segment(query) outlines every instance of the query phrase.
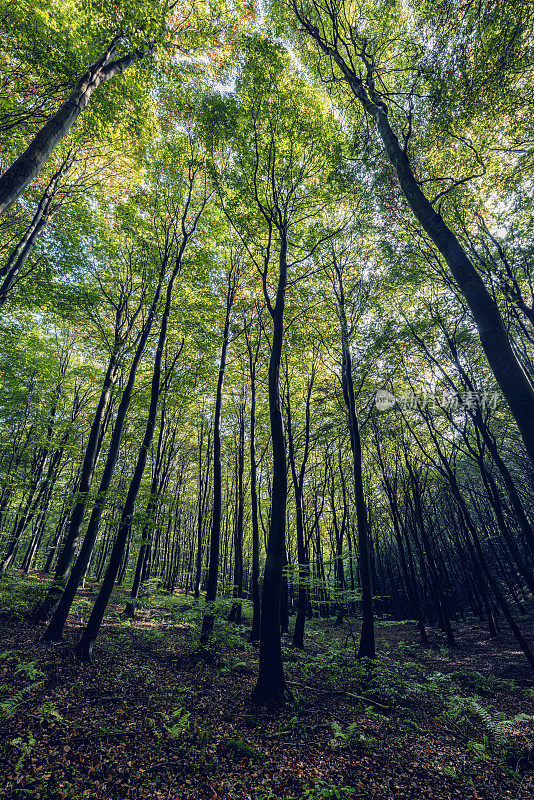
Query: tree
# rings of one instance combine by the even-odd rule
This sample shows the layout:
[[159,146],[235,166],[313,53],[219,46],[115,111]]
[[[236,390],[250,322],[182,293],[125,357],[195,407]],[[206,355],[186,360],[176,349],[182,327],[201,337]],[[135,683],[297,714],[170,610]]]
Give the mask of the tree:
[[103,509],[117,460],[124,426],[134,387],[136,374],[154,321],[168,262],[172,252],[171,241],[167,238],[164,254],[153,298],[135,342],[135,350],[115,420],[115,424],[103,472],[86,533],[76,560],[70,571],[68,580],[55,608],[44,636],[45,641],[57,641],[62,639],[64,626],[78,587],[87,569],[97,535]]
[[[239,281],[239,254],[231,251],[226,274],[226,297],[222,344],[217,385],[213,426],[213,504],[206,597],[206,603],[214,603],[217,595],[221,522],[222,492],[221,435],[220,427],[221,421],[222,394],[230,334],[231,314]],[[214,615],[208,611],[204,616],[201,635],[201,644],[206,645],[209,641],[213,630],[214,620]]]
[[[262,337],[262,329],[259,325],[255,343],[251,336],[250,326],[245,319],[244,329],[249,365],[250,389],[250,428],[249,437],[250,459],[250,484],[252,527],[252,552],[251,591],[253,606],[253,618],[249,640],[253,642],[258,641],[260,635],[261,601],[259,581],[260,565],[260,544],[258,514],[257,476],[256,445],[256,373]],[[257,305],[258,317],[261,312]]]
[[[42,169],[55,149],[69,132],[90,101],[93,94],[100,86],[119,76],[135,64],[154,55],[155,51],[163,52],[164,46],[187,48],[187,37],[191,41],[191,31],[183,24],[190,15],[189,10],[178,9],[176,4],[167,0],[162,4],[151,0],[138,6],[126,3],[110,8],[90,4],[90,10],[97,18],[86,19],[86,31],[99,31],[94,41],[86,42],[87,50],[97,50],[96,58],[77,79],[71,92],[33,138],[24,150],[0,177],[0,215],[5,213]],[[178,45],[183,27],[186,31],[183,44]],[[57,10],[60,20],[65,10],[61,6]],[[179,10],[184,11],[185,19],[180,18]]]
[[[323,239],[312,231],[329,202],[328,193],[336,195],[335,152],[324,150],[324,136],[329,124],[303,88],[300,109],[295,107],[295,84],[290,67],[280,51],[264,40],[251,38],[248,49],[248,63],[242,88],[243,100],[241,108],[228,107],[225,112],[230,141],[237,154],[238,170],[227,168],[223,174],[222,194],[225,211],[260,276],[264,302],[272,323],[268,377],[269,411],[273,465],[269,525],[263,583],[260,635],[260,658],[259,675],[254,694],[256,699],[276,704],[287,696],[282,660],[280,632],[280,617],[283,571],[286,561],[286,543],[285,539],[287,491],[286,443],[280,393],[280,373],[284,336],[284,314],[289,271],[303,264],[308,268],[313,253]],[[254,222],[244,214],[244,203],[252,204],[255,211]],[[316,180],[319,174],[324,175],[324,183],[320,190]],[[305,107],[309,113],[306,119],[302,113]]]
[[359,423],[356,410],[356,402],[353,378],[346,308],[346,302],[342,266],[333,248],[332,254],[333,290],[337,300],[341,339],[341,375],[343,395],[347,411],[348,424],[353,462],[353,472],[358,532],[359,563],[362,594],[362,625],[358,653],[358,657],[375,658],[375,644],[372,579],[370,557],[370,546],[368,530],[367,508],[365,502],[362,469],[362,449]]
[[306,547],[304,527],[303,502],[304,483],[308,459],[310,451],[310,431],[311,417],[310,408],[317,363],[317,351],[314,347],[312,358],[312,366],[306,389],[305,406],[304,442],[300,465],[297,472],[296,455],[296,446],[292,421],[289,377],[286,365],[286,388],[285,407],[287,423],[288,452],[295,499],[295,503],[298,570],[298,604],[293,637],[294,646],[302,649],[304,645],[304,631],[307,607],[307,594],[306,585],[309,580],[309,568]]
[[189,212],[194,188],[198,173],[198,168],[190,164],[187,190],[180,219],[173,220],[170,236],[166,231],[166,242],[170,239],[176,249],[173,269],[167,283],[167,288],[154,361],[150,399],[145,431],[123,509],[116,537],[102,584],[86,626],[77,647],[78,657],[83,661],[90,661],[93,648],[120,566],[131,524],[135,506],[146,464],[148,453],[154,433],[159,399],[162,387],[161,377],[163,357],[166,341],[174,287],[181,270],[184,256],[189,240],[194,234],[208,198],[205,192],[198,207],[189,220]]
[[137,286],[131,257],[125,264],[124,274],[119,278],[116,297],[104,287],[99,278],[101,290],[113,318],[113,328],[110,339],[103,323],[98,319],[101,335],[109,351],[109,358],[103,381],[101,392],[90,429],[80,470],[73,493],[74,502],[67,525],[67,532],[56,565],[54,580],[35,615],[36,619],[43,621],[49,620],[63,591],[72,566],[82,531],[84,515],[97,463],[102,447],[111,409],[112,392],[120,373],[121,364],[126,346],[135,328],[136,322],[143,308],[146,290]]
[[313,0],[307,4],[293,3],[292,7],[301,27],[314,41],[321,52],[331,60],[334,79],[346,82],[368,116],[374,123],[386,154],[395,170],[400,188],[413,214],[445,259],[457,284],[465,298],[477,326],[482,346],[495,377],[507,401],[518,426],[528,454],[534,465],[534,427],[531,423],[534,413],[534,390],[512,349],[499,309],[460,242],[444,219],[423,192],[414,172],[408,149],[413,122],[412,108],[408,115],[409,128],[402,147],[392,125],[387,92],[380,69],[379,46],[372,43],[364,33],[359,33],[358,25],[366,20],[351,17],[351,8],[342,0],[323,6]]

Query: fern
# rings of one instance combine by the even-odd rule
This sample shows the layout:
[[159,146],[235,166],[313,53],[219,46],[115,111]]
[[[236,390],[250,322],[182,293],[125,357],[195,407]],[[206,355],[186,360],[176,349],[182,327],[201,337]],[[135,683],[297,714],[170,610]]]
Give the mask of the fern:
[[482,704],[478,698],[453,697],[449,703],[449,714],[452,719],[457,722],[468,721],[468,717],[476,717],[481,723],[487,734],[489,734],[495,742],[502,744],[506,742],[510,729],[519,722],[534,721],[534,715],[518,714],[511,718],[507,718],[502,712],[493,712]]

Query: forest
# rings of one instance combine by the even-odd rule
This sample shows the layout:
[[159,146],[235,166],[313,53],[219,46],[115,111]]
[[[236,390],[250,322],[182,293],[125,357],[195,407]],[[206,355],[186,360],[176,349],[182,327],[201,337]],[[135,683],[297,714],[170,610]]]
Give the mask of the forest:
[[0,1],[0,798],[42,800],[531,800],[534,791],[534,0],[42,0]]

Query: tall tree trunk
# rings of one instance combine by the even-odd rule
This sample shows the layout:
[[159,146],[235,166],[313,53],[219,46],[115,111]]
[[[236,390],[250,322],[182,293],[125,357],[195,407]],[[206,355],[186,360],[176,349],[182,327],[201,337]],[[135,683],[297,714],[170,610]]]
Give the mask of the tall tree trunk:
[[[102,513],[118,456],[124,426],[133,390],[138,367],[151,330],[164,278],[165,269],[161,268],[157,288],[135,350],[127,382],[124,388],[119,406],[107,457],[99,488],[87,530],[77,558],[72,568],[64,590],[58,601],[44,636],[45,641],[60,641],[62,638],[64,626],[79,584],[85,574],[94,546]],[[80,530],[83,518],[83,508],[78,510],[79,526]]]
[[234,538],[234,569],[233,596],[236,600],[231,609],[229,620],[241,624],[242,605],[239,601],[243,593],[243,538],[244,516],[244,496],[243,485],[244,463],[245,429],[245,401],[240,405],[239,418],[239,440],[237,462],[236,501],[236,514]]
[[28,185],[39,173],[56,147],[67,134],[88,103],[93,93],[99,85],[119,75],[130,66],[145,57],[151,50],[138,49],[113,61],[111,59],[117,54],[117,41],[115,40],[108,49],[80,78],[70,95],[36,135],[25,151],[16,160],[0,177],[0,215],[4,213],[20,196]]
[[[66,367],[61,369],[61,377],[55,389],[54,397],[48,416],[46,431],[46,438],[44,446],[39,446],[34,453],[29,493],[24,506],[24,510],[16,521],[13,530],[10,541],[0,564],[0,573],[6,571],[15,558],[21,538],[26,528],[30,525],[39,506],[41,500],[46,490],[52,466],[50,454],[50,447],[57,411],[57,407],[61,390],[62,381]],[[48,462],[48,475],[43,481],[42,479]]]
[[[214,603],[217,597],[221,527],[222,489],[221,440],[220,424],[221,420],[222,396],[228,349],[231,315],[238,279],[237,265],[231,264],[227,277],[226,312],[223,334],[223,339],[219,369],[213,425],[213,502],[208,574],[206,592],[206,603]],[[208,644],[213,631],[215,617],[213,607],[204,615],[200,641],[203,646]]]
[[250,415],[250,465],[252,532],[252,560],[251,591],[253,607],[253,617],[249,641],[255,642],[259,639],[260,633],[261,602],[259,582],[260,558],[260,545],[258,515],[257,477],[257,469],[255,447],[256,383],[256,367],[261,339],[261,331],[258,335],[254,357],[246,326],[245,329],[249,360],[251,404]]
[[348,336],[348,329],[345,306],[345,296],[341,269],[334,257],[334,268],[336,272],[337,282],[336,292],[341,330],[342,364],[342,379],[343,393],[348,415],[348,422],[353,460],[353,469],[358,538],[359,560],[362,599],[361,603],[362,613],[362,623],[358,653],[359,658],[375,658],[375,646],[373,596],[367,512],[363,487],[361,439],[356,411],[351,359]]
[[281,585],[285,554],[285,536],[287,493],[286,447],[279,383],[284,330],[284,314],[287,279],[287,230],[281,226],[280,233],[279,272],[275,306],[268,305],[273,321],[273,335],[268,376],[268,389],[273,461],[273,475],[270,518],[263,586],[260,631],[260,647],[259,672],[254,694],[255,699],[272,704],[283,702],[288,694],[283,667],[280,630]]
[[[198,483],[197,536],[196,559],[194,587],[194,595],[196,599],[200,598],[202,570],[202,548],[203,526],[204,496],[204,487],[205,481],[202,467],[204,430],[205,421],[203,417],[201,424],[199,442]],[[208,455],[209,453],[209,438],[208,440]],[[206,471],[206,483],[207,481],[207,469]]]
[[118,347],[114,347],[109,359],[100,396],[91,427],[80,473],[78,478],[78,482],[73,491],[74,505],[70,514],[67,533],[56,566],[54,578],[45,598],[36,611],[36,619],[43,621],[48,620],[54,611],[65,586],[75,555],[77,546],[80,539],[88,494],[90,490],[99,453],[103,438],[101,434],[106,412],[110,403],[111,391],[118,377]]
[[309,454],[310,432],[310,406],[315,376],[315,358],[314,360],[311,375],[308,382],[305,407],[305,425],[304,450],[300,467],[297,473],[292,421],[289,376],[286,369],[286,383],[287,387],[286,400],[287,434],[289,458],[295,498],[298,574],[298,603],[293,638],[293,645],[302,650],[304,646],[304,634],[308,597],[307,584],[309,580],[309,567],[305,543],[303,509],[303,496],[305,473]]
[[165,425],[165,409],[163,405],[161,413],[161,420],[160,429],[156,451],[154,470],[151,483],[149,499],[147,505],[144,524],[141,539],[141,543],[138,555],[130,596],[131,600],[127,604],[122,616],[133,619],[135,615],[135,608],[134,603],[138,597],[140,588],[142,583],[142,577],[145,567],[145,563],[148,557],[152,536],[152,530],[154,523],[156,510],[162,454],[163,437]]
[[445,631],[448,646],[455,647],[456,643],[450,620],[449,608],[446,599],[442,573],[438,570],[429,537],[423,514],[421,496],[421,488],[417,472],[412,467],[406,454],[406,464],[411,481],[412,495],[414,503],[414,511],[415,523],[419,532],[431,577],[431,590],[435,600],[436,609],[438,610],[441,622]]
[[74,161],[68,155],[63,161],[60,167],[50,180],[37,206],[31,221],[17,245],[13,249],[4,265],[0,270],[0,279],[2,279],[0,286],[0,308],[4,305],[10,292],[20,275],[40,235],[45,229],[51,219],[61,206],[65,199],[65,195],[55,205],[53,201],[58,189],[60,180],[68,171]]
[[[482,346],[491,369],[516,421],[528,455],[534,466],[534,389],[513,350],[498,307],[466,252],[452,231],[424,194],[414,174],[406,148],[401,146],[389,120],[389,110],[375,85],[377,75],[372,55],[363,49],[360,53],[354,47],[354,55],[361,65],[365,77],[354,67],[350,54],[347,59],[327,36],[325,28],[320,29],[313,23],[297,0],[293,0],[293,9],[302,27],[315,41],[318,46],[337,66],[364,110],[374,122],[386,153],[396,172],[400,187],[414,215],[446,261],[459,288],[466,300],[476,324]],[[336,31],[339,20],[337,10],[325,11]]]
[[88,621],[76,649],[77,655],[81,661],[90,661],[94,645],[118,574],[125,548],[131,529],[133,514],[156,424],[158,402],[161,391],[161,368],[168,327],[174,285],[181,267],[182,247],[168,283],[164,308],[154,361],[150,400],[145,431],[123,509],[119,526],[104,578]]

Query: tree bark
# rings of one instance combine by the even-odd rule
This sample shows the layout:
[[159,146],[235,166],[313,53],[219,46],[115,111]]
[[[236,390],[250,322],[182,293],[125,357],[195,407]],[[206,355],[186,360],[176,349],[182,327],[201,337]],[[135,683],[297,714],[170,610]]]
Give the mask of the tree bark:
[[101,431],[105,416],[110,400],[111,391],[118,377],[118,354],[116,346],[110,356],[100,396],[91,427],[77,486],[74,487],[73,496],[75,502],[70,515],[67,534],[56,565],[54,579],[45,598],[36,612],[36,619],[42,621],[48,620],[54,612],[63,590],[72,565],[81,533],[88,494],[91,487],[100,446],[102,442]]
[[239,409],[239,441],[237,461],[236,500],[236,516],[234,534],[234,565],[233,596],[236,601],[233,605],[228,620],[241,624],[242,604],[238,601],[242,598],[243,590],[243,537],[244,515],[244,495],[243,486],[244,464],[245,430],[245,403],[244,400]]
[[285,554],[285,536],[287,493],[286,445],[279,385],[279,380],[283,341],[285,297],[287,282],[287,232],[283,226],[280,230],[279,273],[275,305],[269,309],[273,320],[273,335],[268,375],[268,389],[273,461],[273,476],[269,530],[264,575],[261,612],[259,673],[254,692],[255,699],[274,705],[285,701],[288,692],[283,668],[280,629],[281,585]]
[[297,473],[292,422],[289,380],[286,372],[287,391],[286,399],[287,434],[289,458],[295,499],[298,570],[298,604],[293,636],[293,645],[300,649],[304,649],[304,634],[308,597],[307,585],[309,581],[309,566],[306,551],[304,529],[303,506],[303,499],[304,481],[309,452],[310,434],[310,406],[315,376],[315,362],[312,368],[312,373],[308,382],[305,409],[305,433],[304,450],[300,467]]
[[[223,338],[216,395],[213,429],[213,502],[208,574],[206,592],[206,603],[214,604],[217,595],[221,525],[222,491],[221,434],[220,427],[222,403],[222,395],[228,350],[231,313],[237,285],[236,265],[232,265],[227,276],[226,314],[223,332]],[[201,645],[207,646],[213,631],[214,621],[214,613],[213,608],[204,616],[201,634]]]
[[250,463],[252,534],[252,560],[251,591],[253,606],[253,618],[249,641],[254,642],[259,641],[260,631],[261,601],[259,584],[260,558],[260,545],[258,515],[257,476],[257,469],[255,447],[256,383],[256,367],[261,339],[261,332],[259,333],[254,357],[246,326],[245,330],[249,360],[251,402],[250,415]]
[[353,471],[356,508],[360,573],[362,598],[361,602],[362,614],[362,623],[358,653],[359,658],[375,658],[375,644],[372,575],[371,570],[367,512],[363,488],[361,443],[358,420],[356,411],[351,358],[348,337],[348,330],[345,306],[345,298],[342,275],[339,265],[334,261],[338,284],[336,292],[341,330],[342,364],[342,381],[343,393],[348,416],[348,422],[353,460]]
[[0,287],[0,308],[4,305],[9,294],[16,282],[34,248],[36,241],[47,226],[50,220],[59,209],[66,198],[64,197],[53,205],[54,198],[58,189],[60,180],[70,168],[73,162],[72,158],[66,157],[59,168],[50,180],[37,206],[31,221],[17,245],[13,249],[4,265],[0,271],[0,278],[3,278]]

